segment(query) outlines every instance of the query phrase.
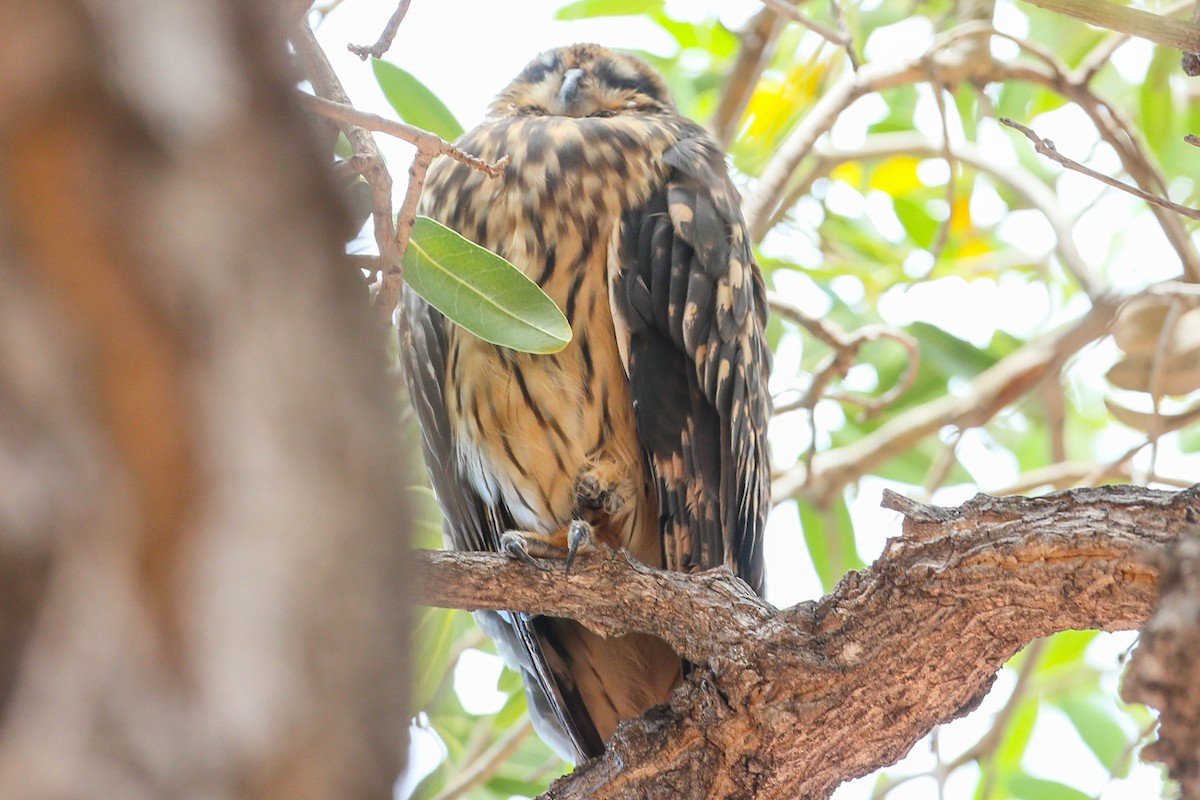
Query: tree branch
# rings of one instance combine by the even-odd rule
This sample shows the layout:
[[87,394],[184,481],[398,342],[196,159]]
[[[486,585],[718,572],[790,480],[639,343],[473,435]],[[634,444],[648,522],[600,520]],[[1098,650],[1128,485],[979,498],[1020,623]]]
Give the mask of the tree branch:
[[1121,630],[1139,627],[1149,616],[1157,588],[1157,571],[1146,558],[1173,543],[1197,513],[1200,485],[1179,493],[1127,486],[1074,490],[1036,498],[994,498],[980,495],[957,509],[927,506],[887,492],[883,504],[906,515],[902,532],[869,569],[847,574],[826,598],[777,611],[749,596],[743,585],[721,570],[692,576],[658,572],[607,554],[584,559],[576,573],[544,571],[491,554],[418,554],[418,601],[464,608],[510,609],[574,618],[607,635],[644,630],[664,637],[696,664],[668,704],[620,726],[604,755],[556,782],[544,796],[553,800],[572,798],[827,797],[839,783],[894,762],[935,725],[966,714],[983,698],[1004,661],[1033,639],[1067,629]]
[[1090,168],[1061,154],[1051,140],[1043,138],[1030,128],[1009,118],[1002,117],[997,120],[1002,124],[1020,132],[1031,142],[1038,153],[1069,169],[1080,173],[1139,198],[1147,202],[1175,212],[1194,220],[1200,220],[1200,210],[1178,204],[1168,199],[1129,185]]
[[401,24],[408,11],[412,0],[401,0],[387,23],[378,40],[372,46],[348,44],[347,49],[365,62],[368,57],[381,58],[389,50]]
[[1032,5],[1054,12],[1079,19],[1095,26],[1139,37],[1161,45],[1185,52],[1200,52],[1200,29],[1192,23],[1133,8],[1095,0],[1024,0]]
[[772,494],[777,502],[804,489],[817,504],[828,503],[847,483],[947,425],[963,428],[980,425],[1052,374],[1056,374],[1071,355],[1090,342],[1105,334],[1116,315],[1117,305],[1112,299],[1101,298],[1090,312],[1073,325],[1054,335],[1028,344],[973,379],[961,395],[947,395],[903,413],[849,445],[815,455],[810,474],[800,465],[784,473],[773,482]]
[[[1147,703],[1161,710],[1159,741],[1146,748],[1144,757],[1167,764],[1172,777],[1180,783],[1183,797],[1200,797],[1200,705],[1195,687],[1200,680],[1200,663],[1194,659],[1193,646],[1200,636],[1200,527],[1199,523],[1176,545],[1156,560],[1163,573],[1161,596],[1154,616],[1145,627],[1123,688],[1123,693],[1130,701]],[[1194,509],[1193,519],[1200,523],[1200,509]]]
[[652,569],[607,548],[598,555],[578,560],[569,575],[560,569],[542,571],[500,554],[423,551],[413,552],[416,577],[415,602],[438,607],[509,610],[525,613],[544,613],[578,620],[600,636],[611,637],[638,631],[659,636],[685,657],[698,662],[734,645],[743,632],[774,616],[776,610],[756,596],[750,588],[724,568],[694,575]]

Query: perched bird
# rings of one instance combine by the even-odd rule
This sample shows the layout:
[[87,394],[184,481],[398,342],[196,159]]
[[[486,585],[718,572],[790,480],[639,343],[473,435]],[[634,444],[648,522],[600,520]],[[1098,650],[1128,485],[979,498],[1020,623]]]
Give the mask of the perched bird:
[[[679,115],[663,80],[643,62],[590,43],[545,51],[496,97],[484,122],[460,138],[459,147],[491,161],[511,155],[504,177],[495,180],[446,158],[433,164],[425,187],[421,211],[504,257],[538,283],[566,315],[574,335],[570,345],[555,355],[531,355],[488,344],[452,324],[412,292],[406,293],[401,347],[411,396],[423,428],[425,460],[446,519],[446,539],[455,550],[498,550],[526,560],[566,559],[593,540],[623,549],[649,566],[691,572],[726,565],[760,593],[763,585],[762,534],[769,503],[767,444],[769,351],[764,340],[765,291],[722,152],[701,126]],[[477,620],[525,680],[535,727],[564,756],[577,762],[600,754],[617,724],[667,700],[685,666],[660,639],[637,634],[604,641],[572,620],[480,611]]]

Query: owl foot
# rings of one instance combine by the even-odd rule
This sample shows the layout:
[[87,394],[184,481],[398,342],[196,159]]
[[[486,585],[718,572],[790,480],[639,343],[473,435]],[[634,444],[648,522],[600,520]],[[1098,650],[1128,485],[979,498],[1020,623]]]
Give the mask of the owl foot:
[[569,573],[578,553],[594,549],[595,542],[591,525],[584,520],[574,520],[562,529],[549,534],[524,531],[508,531],[500,536],[500,547],[503,552],[511,557],[536,567],[543,571],[549,571],[543,560],[556,560],[565,559],[565,571]]
[[617,492],[615,483],[604,484],[599,476],[591,471],[580,474],[576,484],[576,498],[580,508],[592,510],[601,510],[611,517],[624,505],[624,500]]

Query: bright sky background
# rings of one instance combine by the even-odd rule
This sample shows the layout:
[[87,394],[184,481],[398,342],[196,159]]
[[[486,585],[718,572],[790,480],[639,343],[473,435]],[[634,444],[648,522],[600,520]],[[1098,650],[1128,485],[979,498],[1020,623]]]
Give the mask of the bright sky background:
[[[432,89],[468,129],[481,118],[492,96],[539,51],[575,41],[594,41],[619,49],[644,49],[666,56],[674,54],[675,42],[650,21],[637,18],[556,22],[551,16],[566,0],[505,3],[486,0],[415,0],[386,59],[406,68]],[[899,326],[920,319],[981,345],[997,326],[1022,337],[1065,321],[1049,317],[1050,301],[1043,285],[1022,280],[978,281],[969,287],[959,278],[946,278],[887,293],[878,307],[884,318]],[[1111,264],[1103,279],[1126,292],[1179,273],[1179,262],[1155,223],[1132,198],[1107,190],[1086,177],[1068,174],[1059,181],[1058,195],[1069,214],[1091,207],[1077,227],[1076,244],[1089,265]],[[1106,787],[1107,774],[1060,713],[1044,706],[1025,760],[1030,773],[1067,779],[1102,800],[1152,797],[1160,787],[1157,769],[1137,765],[1128,779]],[[346,0],[321,24],[318,35],[357,108],[393,117],[368,65],[346,51],[346,42],[373,43],[395,6],[394,0]],[[778,506],[769,521],[766,543],[769,600],[781,606],[820,596],[821,588],[803,546],[794,502]],[[978,430],[965,434],[958,454],[980,485],[944,487],[933,499],[942,504],[958,504],[979,490],[999,489],[1016,478],[1017,465]],[[910,492],[913,487],[867,478],[851,505],[861,557],[869,563],[882,551],[886,538],[899,533],[899,514],[878,508],[884,487]],[[466,709],[484,713],[498,709],[503,697],[494,691],[499,658],[473,650],[460,661],[454,685]],[[868,60],[889,61],[922,54],[933,36],[927,19],[913,18],[876,32],[865,48]],[[1003,672],[980,711],[941,729],[942,757],[948,760],[979,739],[1011,690],[1013,676]],[[1088,154],[1097,137],[1080,110],[1067,106],[1037,118],[1031,123],[1042,136],[1070,144],[1073,152]],[[865,215],[885,235],[904,236],[890,205],[841,185],[831,190],[825,201],[840,213]],[[757,0],[674,0],[667,5],[670,15],[698,20],[715,15],[734,30],[759,7]],[[866,97],[843,114],[828,139],[832,148],[853,148],[887,109],[879,97]],[[1002,237],[1035,256],[1054,247],[1053,233],[1036,211],[1010,213],[1002,227]],[[793,258],[819,258],[811,233],[820,218],[820,204],[802,201],[796,215],[809,231],[768,238],[763,250],[787,247]],[[777,463],[787,465],[807,446],[808,428],[802,413],[794,413],[774,422],[771,436]],[[1099,346],[1083,353],[1071,370],[1071,381],[1094,387],[1116,356],[1112,347]],[[979,146],[1001,165],[1016,162],[1012,135],[987,120],[980,125]],[[826,300],[798,273],[778,279],[777,289],[811,313],[823,314]],[[1088,654],[1095,665],[1112,669],[1134,640],[1132,633],[1101,637]],[[1152,48],[1137,40],[1118,50],[1111,63],[1126,75],[1142,75]],[[1160,472],[1175,476],[1200,475],[1200,458],[1182,456],[1167,443],[1159,454]],[[972,217],[980,224],[996,223],[1005,210],[998,196],[983,189],[972,199]],[[917,125],[935,142],[941,139],[941,124],[932,94],[922,86]],[[408,146],[377,134],[402,196]],[[1028,33],[1026,18],[1010,0],[1000,0],[996,27],[1018,36]],[[416,728],[413,763],[431,768],[442,752],[435,736]],[[784,340],[777,358],[777,376],[792,374],[801,354],[798,335]],[[970,798],[978,774],[973,767],[960,770],[947,788],[946,798]],[[891,774],[927,769],[934,763],[928,746],[922,742]],[[893,790],[889,798],[910,800],[935,796],[933,782],[917,780]],[[1104,435],[1103,448],[1115,457],[1138,439],[1123,428]],[[872,777],[846,784],[835,793],[836,800],[869,798]],[[1089,165],[1114,172],[1119,165],[1111,149],[1101,143]],[[841,408],[831,401],[818,406],[818,423],[828,429],[840,420]],[[863,289],[850,277],[836,289],[847,300]],[[997,56],[1011,57],[1011,42],[995,41]],[[921,168],[945,174],[944,162],[930,159]],[[778,377],[772,391],[788,390],[790,378]],[[1061,765],[1070,764],[1077,773],[1064,777]]]

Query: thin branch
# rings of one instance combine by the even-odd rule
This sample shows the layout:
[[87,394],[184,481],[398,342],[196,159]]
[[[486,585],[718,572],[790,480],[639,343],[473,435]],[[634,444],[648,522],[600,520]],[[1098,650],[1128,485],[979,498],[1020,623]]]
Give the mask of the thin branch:
[[777,503],[803,490],[817,503],[833,498],[849,482],[898,453],[902,453],[948,424],[964,429],[983,424],[997,413],[1062,368],[1066,360],[1078,350],[1106,333],[1116,314],[1118,304],[1112,299],[1101,298],[1083,318],[1055,335],[1028,344],[973,379],[961,395],[942,397],[900,414],[849,445],[816,455],[811,476],[795,467],[773,480],[772,495]]
[[[1094,298],[1103,293],[1103,287],[1094,276],[1075,245],[1072,233],[1072,221],[1061,207],[1053,190],[1031,173],[1019,165],[1002,167],[982,153],[974,143],[963,142],[953,146],[954,159],[1010,188],[1043,215],[1055,234],[1055,252],[1063,266],[1076,280],[1088,296]],[[920,133],[879,133],[868,137],[863,145],[852,150],[840,151],[816,150],[816,164],[798,183],[781,208],[792,206],[800,196],[806,193],[816,179],[826,176],[839,165],[852,161],[880,159],[905,154],[917,157],[936,157],[945,150]]]
[[847,51],[856,70],[858,66],[857,61],[850,48],[851,43],[849,39],[836,31],[812,20],[802,14],[792,5],[782,0],[760,0],[766,7],[790,20],[795,22],[816,34],[828,42]]
[[500,177],[511,160],[508,154],[493,164],[468,153],[433,133],[402,122],[358,110],[346,104],[336,103],[300,92],[301,102],[309,111],[354,126],[359,129],[387,133],[415,145],[417,150],[410,167],[405,197],[393,229],[394,247],[390,248],[395,254],[394,260],[384,268],[382,284],[376,298],[376,306],[388,323],[401,295],[403,279],[403,262],[428,168],[435,156],[446,155],[493,178]]
[[825,392],[826,387],[836,378],[844,378],[864,344],[886,340],[895,342],[906,350],[908,361],[904,374],[896,384],[877,397],[846,393],[830,397],[862,407],[868,416],[877,414],[897,399],[914,384],[920,363],[920,349],[915,339],[899,329],[885,325],[867,325],[851,333],[844,330],[832,320],[812,317],[773,291],[768,293],[768,302],[771,309],[782,317],[803,327],[834,351],[814,372],[810,385],[800,400],[776,407],[776,414],[801,408],[812,409]]
[[473,761],[441,793],[436,796],[435,800],[456,800],[476,788],[487,780],[515,754],[532,730],[531,723],[527,720],[522,724],[515,726],[496,742],[489,750]]
[[[392,212],[392,195],[393,183],[373,136],[368,130],[347,120],[341,120],[342,129],[351,145],[356,166],[371,188],[374,235],[384,270],[398,269],[403,255],[398,246]],[[350,99],[308,24],[299,23],[292,37],[292,43],[304,73],[312,85],[318,97],[333,105],[349,107]]]
[[1040,137],[1030,128],[1009,118],[1001,117],[999,122],[1020,132],[1028,138],[1038,152],[1065,167],[1093,178],[1105,184],[1121,190],[1155,205],[1168,209],[1191,219],[1200,220],[1200,210],[1181,205],[1159,196],[1122,182],[1079,163],[1059,153],[1051,140]]
[[1185,52],[1200,52],[1200,28],[1187,22],[1125,6],[1099,0],[1024,0],[1032,5],[1081,20],[1095,26],[1128,34]]
[[428,152],[433,156],[446,155],[472,168],[483,172],[492,177],[500,177],[511,160],[508,155],[493,164],[464,151],[433,133],[402,122],[359,110],[345,103],[337,103],[300,92],[300,103],[310,111],[369,131],[386,133],[416,146],[418,150]]
[[365,62],[369,56],[379,59],[389,50],[401,24],[411,4],[411,0],[400,0],[399,4],[386,25],[378,40],[371,46],[348,44],[348,50],[358,56]]

